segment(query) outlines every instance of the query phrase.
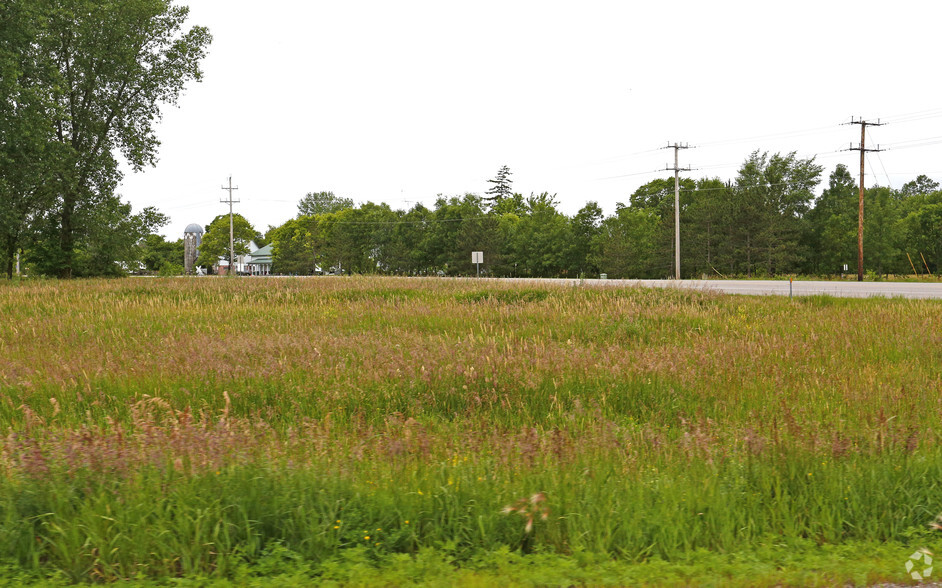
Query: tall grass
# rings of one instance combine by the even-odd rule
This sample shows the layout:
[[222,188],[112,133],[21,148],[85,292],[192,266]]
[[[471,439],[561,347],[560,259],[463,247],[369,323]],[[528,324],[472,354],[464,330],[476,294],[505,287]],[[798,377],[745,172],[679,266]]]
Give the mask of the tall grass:
[[17,568],[38,573],[57,570],[76,580],[207,575],[231,577],[240,567],[270,560],[273,548],[322,566],[353,549],[373,560],[435,548],[459,564],[508,547],[521,553],[596,554],[626,562],[682,559],[700,551],[741,552],[777,544],[839,545],[860,542],[933,543],[927,525],[941,509],[942,445],[939,441],[942,306],[934,301],[749,298],[683,291],[502,284],[488,280],[326,279],[172,279],[81,282],[21,282],[0,286],[0,420],[7,435],[0,442],[0,548]]

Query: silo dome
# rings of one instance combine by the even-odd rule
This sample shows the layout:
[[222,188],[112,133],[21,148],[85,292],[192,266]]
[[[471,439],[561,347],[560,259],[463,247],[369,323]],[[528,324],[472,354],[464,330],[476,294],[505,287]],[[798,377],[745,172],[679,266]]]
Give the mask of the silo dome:
[[186,228],[184,232],[186,234],[194,233],[199,234],[203,234],[204,232],[203,228],[199,224],[191,223]]

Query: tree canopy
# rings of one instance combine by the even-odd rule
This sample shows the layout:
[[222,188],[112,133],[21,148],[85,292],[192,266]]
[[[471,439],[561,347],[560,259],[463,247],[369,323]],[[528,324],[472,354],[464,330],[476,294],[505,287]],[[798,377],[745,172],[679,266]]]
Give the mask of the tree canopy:
[[[197,264],[210,267],[216,265],[221,257],[226,259],[232,268],[233,261],[230,256],[230,219],[228,213],[216,217],[207,227],[200,244]],[[232,215],[232,235],[233,251],[236,256],[248,254],[251,242],[256,242],[261,236],[250,223],[241,215],[237,213]]]
[[[484,273],[495,276],[572,277],[605,273],[614,278],[669,278],[673,273],[674,178],[656,178],[638,188],[608,217],[594,201],[586,204],[570,217],[560,211],[557,197],[549,192],[531,193],[529,197],[503,191],[500,204],[480,195],[439,196],[431,209],[418,204],[410,210],[394,210],[387,205],[370,203],[341,210],[300,216],[273,230],[275,270],[287,273],[310,273],[317,267],[347,272],[417,275],[474,275],[471,251],[484,251]],[[750,152],[732,180],[680,178],[682,277],[721,276],[766,276],[797,273],[823,275],[838,274],[856,247],[856,180],[843,164],[834,168],[820,197],[815,195],[824,168],[812,158],[800,158],[796,153]],[[911,273],[906,251],[921,263],[920,272],[942,269],[942,193],[931,179],[921,176],[897,190],[876,186],[866,190],[866,206],[874,212],[866,217],[865,264],[874,273]]]
[[320,214],[335,213],[344,210],[354,208],[354,203],[352,199],[337,196],[331,191],[323,191],[319,192],[309,192],[299,201],[298,208],[298,216],[312,216]]
[[89,223],[114,222],[104,234],[122,230],[123,213],[116,216],[103,213],[116,210],[114,190],[121,177],[116,157],[119,153],[135,171],[155,164],[159,145],[153,124],[161,119],[162,105],[174,105],[188,81],[201,79],[200,63],[212,38],[204,27],[182,28],[189,10],[168,0],[8,0],[0,10],[0,109],[0,168],[6,181],[0,187],[0,223],[6,260],[23,242],[28,226],[32,231],[30,248],[42,252],[43,271],[69,278],[82,272],[80,245],[101,227]]

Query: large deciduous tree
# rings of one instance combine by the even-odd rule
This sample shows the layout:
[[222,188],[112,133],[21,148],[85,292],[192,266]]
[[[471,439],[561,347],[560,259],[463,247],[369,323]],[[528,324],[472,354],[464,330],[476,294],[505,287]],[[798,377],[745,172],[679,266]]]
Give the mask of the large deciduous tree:
[[814,198],[813,190],[819,182],[823,168],[811,159],[798,159],[795,153],[769,155],[755,150],[742,166],[735,181],[736,190],[733,195],[736,200],[735,210],[738,214],[736,235],[746,262],[746,273],[751,275],[759,263],[767,275],[794,271],[804,259],[802,242],[803,220]]
[[940,184],[922,173],[913,180],[904,184],[900,190],[899,195],[904,198],[917,195],[927,195],[939,190]]
[[158,143],[153,124],[161,118],[161,106],[175,104],[187,81],[201,79],[200,63],[212,38],[204,27],[182,28],[189,10],[169,0],[30,0],[36,25],[30,42],[39,58],[37,83],[41,84],[48,106],[44,112],[51,122],[51,142],[56,158],[45,165],[52,194],[57,240],[45,248],[60,277],[70,277],[75,274],[77,237],[86,231],[83,212],[109,200],[121,176],[116,158],[120,152],[135,171],[156,163]]
[[527,214],[521,217],[510,238],[508,253],[514,261],[519,264],[519,275],[538,277],[547,277],[563,275],[567,272],[573,242],[571,225],[567,218],[556,209],[556,195],[544,192],[539,194],[532,194],[527,199]]
[[643,278],[660,277],[656,270],[651,269],[651,255],[659,229],[660,219],[656,212],[650,208],[633,206],[627,207],[619,204],[615,215],[605,219],[602,224],[599,240],[600,256],[600,270],[616,278]]
[[0,4],[0,258],[3,262],[2,271],[12,278],[15,255],[20,250],[29,225],[39,212],[48,207],[49,192],[45,187],[54,152],[50,145],[54,130],[49,112],[54,106],[47,91],[54,80],[35,41],[40,31],[39,5],[33,0],[6,0]]
[[315,257],[316,253],[315,238],[317,232],[318,216],[301,216],[294,219],[290,219],[282,225],[271,230],[270,234],[272,247],[272,273],[279,274],[310,275],[314,273],[316,268]]
[[305,216],[312,216],[322,214],[335,213],[345,210],[354,208],[354,203],[352,199],[344,197],[337,196],[331,191],[322,191],[320,192],[311,192],[307,194],[299,201],[298,208],[298,217]]
[[146,271],[153,273],[158,272],[162,275],[180,275],[184,273],[184,259],[185,251],[183,238],[168,242],[161,234],[152,233],[145,236],[140,245],[140,260],[144,265]]

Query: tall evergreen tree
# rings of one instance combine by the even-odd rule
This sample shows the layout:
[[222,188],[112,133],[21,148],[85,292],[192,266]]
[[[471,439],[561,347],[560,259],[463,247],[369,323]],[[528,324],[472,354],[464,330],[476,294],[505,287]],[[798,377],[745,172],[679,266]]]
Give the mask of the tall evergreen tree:
[[484,199],[485,202],[489,203],[492,209],[499,206],[501,202],[512,197],[512,181],[510,177],[512,174],[508,166],[504,165],[499,170],[496,177],[487,181],[492,186],[484,193],[488,195]]

